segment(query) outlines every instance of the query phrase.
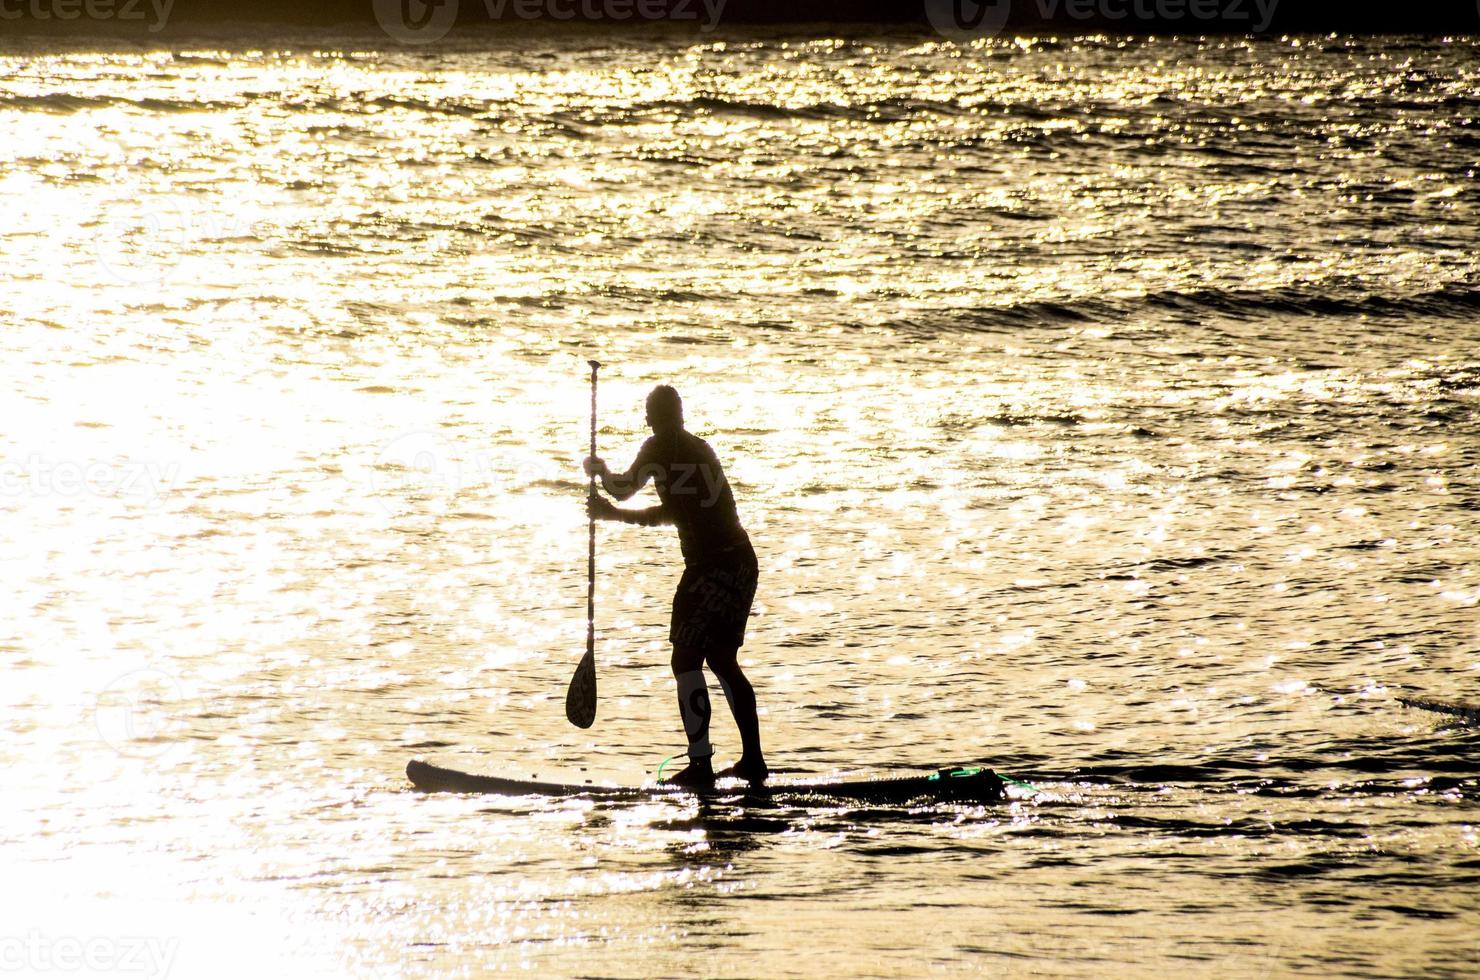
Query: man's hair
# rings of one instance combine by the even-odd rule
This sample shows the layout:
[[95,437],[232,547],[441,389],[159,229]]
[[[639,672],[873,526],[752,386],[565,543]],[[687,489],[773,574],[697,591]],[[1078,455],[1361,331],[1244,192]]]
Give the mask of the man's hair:
[[654,420],[669,422],[678,425],[683,424],[683,410],[681,398],[674,387],[667,385],[659,385],[654,388],[647,397],[646,406],[649,414]]

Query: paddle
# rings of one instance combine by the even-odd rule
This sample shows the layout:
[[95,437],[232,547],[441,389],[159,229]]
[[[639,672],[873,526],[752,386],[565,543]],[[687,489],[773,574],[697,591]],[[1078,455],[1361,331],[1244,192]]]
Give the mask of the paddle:
[[[576,727],[584,729],[591,727],[595,720],[597,691],[594,657],[594,594],[596,523],[593,515],[588,521],[588,622],[586,651],[573,675],[568,688],[566,703],[567,718]],[[597,372],[600,366],[596,360],[590,360],[591,376],[590,456],[596,456]],[[589,496],[594,498],[597,493],[595,474],[590,477]]]

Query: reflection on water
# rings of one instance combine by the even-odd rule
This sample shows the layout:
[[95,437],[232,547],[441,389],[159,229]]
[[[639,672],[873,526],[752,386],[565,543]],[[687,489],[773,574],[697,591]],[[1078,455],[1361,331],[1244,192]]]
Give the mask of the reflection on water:
[[[3,702],[0,833],[16,881],[4,940],[36,964],[93,939],[117,967],[132,937],[175,975],[538,969],[608,975],[1163,971],[1418,973],[1468,969],[1477,925],[1474,729],[1396,704],[1409,691],[1473,702],[1477,672],[1476,198],[1471,147],[1455,126],[1478,81],[1469,41],[997,41],[970,49],[893,35],[845,42],[550,41],[432,56],[325,37],[312,51],[10,55],[0,100],[8,273],[3,319]],[[501,800],[410,794],[401,775],[408,756],[504,775],[637,782],[680,745],[664,642],[678,549],[660,534],[602,527],[598,571],[600,715],[589,733],[565,724],[562,692],[583,646],[585,358],[603,359],[601,452],[623,465],[643,434],[641,398],[659,380],[679,386],[693,427],[719,449],[761,559],[761,589],[742,661],[757,683],[772,764],[815,772],[988,762],[1039,787],[1001,806],[870,809]],[[738,748],[723,718],[712,733],[723,756]]]

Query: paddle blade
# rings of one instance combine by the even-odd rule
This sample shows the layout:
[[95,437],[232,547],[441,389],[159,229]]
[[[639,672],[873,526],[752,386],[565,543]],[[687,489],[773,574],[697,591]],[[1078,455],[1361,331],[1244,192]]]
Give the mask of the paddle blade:
[[596,714],[597,690],[594,656],[588,653],[583,657],[571,679],[567,694],[566,705],[567,718],[575,726],[582,729],[590,728],[594,722]]

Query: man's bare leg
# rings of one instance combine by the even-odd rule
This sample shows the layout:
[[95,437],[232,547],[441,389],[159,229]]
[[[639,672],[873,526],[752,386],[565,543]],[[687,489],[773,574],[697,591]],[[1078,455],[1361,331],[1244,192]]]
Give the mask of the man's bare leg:
[[714,781],[712,762],[713,751],[708,736],[711,708],[703,670],[703,652],[675,646],[671,663],[677,686],[681,719],[688,741],[689,766],[665,781],[680,785],[700,787],[712,785]]
[[762,751],[755,691],[739,666],[737,649],[710,651],[705,659],[719,681],[742,739],[742,755],[739,761],[720,774],[740,777],[754,783],[764,782],[769,773]]

